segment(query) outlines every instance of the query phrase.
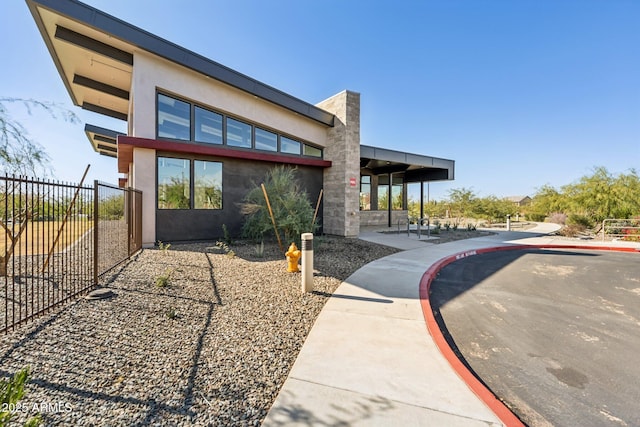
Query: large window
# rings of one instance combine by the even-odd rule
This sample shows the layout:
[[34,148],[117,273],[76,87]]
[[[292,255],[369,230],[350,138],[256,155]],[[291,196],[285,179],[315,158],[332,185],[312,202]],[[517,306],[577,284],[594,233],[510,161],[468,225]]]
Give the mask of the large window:
[[158,137],[165,138],[183,140],[190,140],[191,117],[190,104],[170,97],[162,94],[158,94],[158,116],[157,120],[158,130],[157,128]]
[[274,152],[319,158],[323,158],[323,149],[310,144],[293,139],[212,110],[208,108],[175,98],[158,92],[157,97],[157,137],[163,139],[190,141],[234,147]]
[[190,161],[186,159],[159,157],[157,170],[158,176],[158,189],[157,193],[158,201],[158,209],[190,209]]
[[360,210],[371,210],[371,176],[361,175],[360,192]]
[[378,177],[378,210],[387,210],[389,207],[389,179],[388,175],[382,175]]
[[203,142],[215,144],[223,144],[223,115],[195,106],[194,110],[195,122],[195,140],[198,142]]
[[158,204],[158,209],[222,209],[222,163],[199,160],[192,160],[183,158],[157,157],[157,174],[158,186],[157,190]]
[[194,162],[194,209],[222,209],[222,163],[196,160]]

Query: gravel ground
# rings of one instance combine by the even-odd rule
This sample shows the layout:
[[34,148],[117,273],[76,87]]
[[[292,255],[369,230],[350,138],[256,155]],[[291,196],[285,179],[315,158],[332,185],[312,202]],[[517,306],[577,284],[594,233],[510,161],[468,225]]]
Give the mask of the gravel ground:
[[[29,416],[41,413],[45,425],[108,425],[112,426],[155,425],[259,425],[270,408],[319,312],[330,295],[351,273],[372,260],[394,253],[394,249],[354,239],[323,237],[315,239],[315,292],[306,294],[300,292],[300,274],[286,273],[286,263],[275,245],[266,245],[263,256],[258,257],[256,245],[236,244],[229,246],[235,257],[213,242],[175,245],[166,250],[145,249],[107,278],[103,285],[113,290],[115,296],[104,300],[79,299],[53,314],[41,318],[27,326],[0,338],[0,377],[6,377],[26,365],[31,366],[32,378],[15,420],[17,426]],[[168,279],[168,286],[158,286],[155,281],[162,276]]]

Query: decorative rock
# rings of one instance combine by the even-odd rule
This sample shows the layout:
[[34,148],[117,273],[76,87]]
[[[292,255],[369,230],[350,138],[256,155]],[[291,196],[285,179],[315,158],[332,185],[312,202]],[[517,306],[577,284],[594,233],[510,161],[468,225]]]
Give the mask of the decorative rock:
[[[100,295],[117,294],[117,298],[106,298],[97,303],[79,299],[21,329],[0,337],[0,374],[3,378],[28,364],[33,377],[21,402],[29,406],[47,404],[46,411],[40,410],[44,425],[197,425],[260,425],[287,376],[308,333],[328,297],[344,279],[367,262],[394,253],[393,249],[354,239],[322,237],[315,242],[314,267],[321,273],[313,279],[316,292],[300,295],[299,276],[286,273],[286,263],[276,244],[265,245],[264,256],[257,258],[254,244],[233,244],[234,257],[209,251],[213,243],[172,245],[168,256],[159,249],[145,249],[132,261],[124,264],[103,281]],[[161,288],[155,285],[156,277],[168,270],[173,272],[169,286]],[[22,425],[29,414],[19,413],[14,419]],[[167,314],[172,307],[180,316],[169,320]]]

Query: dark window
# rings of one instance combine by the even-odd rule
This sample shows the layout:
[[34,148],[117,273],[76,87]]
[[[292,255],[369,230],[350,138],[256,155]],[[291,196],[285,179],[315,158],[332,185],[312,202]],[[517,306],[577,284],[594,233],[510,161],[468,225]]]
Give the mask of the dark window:
[[191,123],[190,104],[186,102],[178,100],[162,94],[158,94],[157,99],[158,104],[157,131],[158,138],[165,138],[183,140],[190,140],[190,129]]
[[222,125],[223,115],[195,106],[194,112],[195,118],[195,141],[216,144],[223,144],[223,127]]
[[157,166],[158,182],[157,194],[158,200],[158,209],[190,209],[190,161],[187,159],[176,158],[158,157],[158,168]]
[[231,118],[227,118],[226,125],[227,125],[226,134],[226,143],[230,146],[246,148],[251,148],[252,146],[251,125]]
[[222,209],[222,163],[218,162],[195,160],[194,163],[194,209]]
[[300,155],[301,151],[301,143],[286,137],[281,137],[281,152],[283,153]]
[[260,150],[273,151],[277,151],[278,147],[277,134],[255,127],[255,148]]

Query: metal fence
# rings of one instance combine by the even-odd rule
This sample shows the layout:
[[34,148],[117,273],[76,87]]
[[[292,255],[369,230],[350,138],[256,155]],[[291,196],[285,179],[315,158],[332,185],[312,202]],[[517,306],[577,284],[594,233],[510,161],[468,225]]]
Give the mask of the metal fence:
[[602,240],[606,240],[608,238],[618,239],[632,241],[640,241],[640,218],[634,218],[630,219],[607,219],[603,220],[601,229],[602,235]]
[[141,192],[131,189],[122,189],[95,181],[92,187],[16,177],[0,177],[0,277],[0,332],[5,332],[70,300],[89,291],[96,286],[100,276],[141,248]]

